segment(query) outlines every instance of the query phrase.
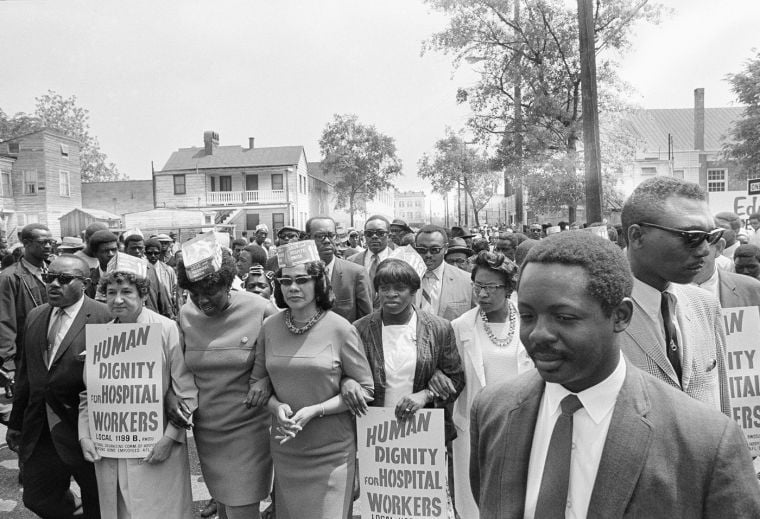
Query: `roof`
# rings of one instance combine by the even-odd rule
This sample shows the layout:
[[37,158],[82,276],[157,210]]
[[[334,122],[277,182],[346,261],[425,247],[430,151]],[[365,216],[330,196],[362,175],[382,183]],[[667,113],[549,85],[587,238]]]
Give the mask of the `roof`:
[[215,146],[212,155],[206,155],[204,147],[181,148],[172,153],[161,172],[171,171],[233,167],[255,167],[278,166],[289,166],[298,164],[304,151],[303,146],[288,146],[245,149],[238,145],[232,146]]
[[[642,151],[668,150],[668,133],[673,137],[674,150],[694,150],[694,108],[684,109],[644,109],[634,111],[625,118],[629,128],[640,142],[636,147]],[[717,150],[721,148],[724,140],[728,135],[732,123],[742,117],[745,107],[727,107],[725,108],[705,108],[705,126],[704,145],[706,150]]]
[[74,137],[68,135],[57,129],[49,127],[44,127],[39,129],[19,135],[0,141],[0,144],[8,142],[17,140],[21,138],[43,132],[53,135],[57,137],[71,141],[79,144],[79,140]]
[[95,209],[82,208],[78,208],[66,213],[63,217],[75,211],[79,211],[87,214],[95,218],[102,220],[120,220],[121,216],[103,210]]

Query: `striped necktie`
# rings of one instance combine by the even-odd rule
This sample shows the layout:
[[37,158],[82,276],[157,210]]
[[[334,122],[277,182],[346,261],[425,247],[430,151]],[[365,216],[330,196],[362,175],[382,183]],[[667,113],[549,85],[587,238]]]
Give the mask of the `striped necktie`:
[[51,316],[51,325],[47,335],[47,348],[46,352],[47,356],[47,362],[48,366],[52,363],[54,350],[57,342],[57,337],[63,323],[64,316],[66,315],[62,308],[56,308]]

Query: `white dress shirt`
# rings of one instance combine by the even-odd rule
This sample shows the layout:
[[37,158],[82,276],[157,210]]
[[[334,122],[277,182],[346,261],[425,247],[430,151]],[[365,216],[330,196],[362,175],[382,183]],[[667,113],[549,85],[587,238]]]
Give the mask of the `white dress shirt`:
[[[364,265],[369,273],[370,268],[372,264],[372,258],[376,254],[367,249],[364,259]],[[377,258],[378,265],[382,261],[390,256],[391,248],[387,247],[378,253],[377,252],[378,260]]]
[[[664,326],[661,311],[661,294],[658,290],[634,277],[632,292],[632,297],[644,310],[651,323],[652,329],[657,336],[664,348],[666,343],[665,339]],[[687,346],[684,343],[677,311],[678,300],[670,282],[663,291],[669,293],[670,301],[669,308],[671,315],[671,321],[675,327],[677,342],[679,346],[678,351],[681,362],[683,362],[683,348]]]
[[[62,309],[64,313],[62,317],[61,324],[56,335],[54,343],[48,357],[48,368],[52,363],[63,339],[67,334],[70,327],[80,310],[84,301],[84,297],[81,297],[77,302]],[[49,333],[55,320],[57,313],[59,312],[59,308],[53,308],[47,330],[47,333]]]
[[423,309],[435,315],[437,315],[439,311],[443,272],[445,267],[445,262],[443,262],[435,269],[426,271],[422,278],[421,288],[427,292],[431,300],[429,306],[423,297],[422,301]]
[[[567,504],[565,518],[585,518],[587,513],[615,403],[624,381],[626,373],[626,364],[622,353],[619,362],[613,373],[600,383],[576,394],[584,406],[573,415],[572,447]],[[547,383],[542,397],[532,443],[526,489],[524,519],[534,518],[540,486],[552,433],[556,422],[561,413],[560,403],[563,398],[572,393],[559,384]]]
[[720,300],[719,289],[719,280],[717,262],[716,260],[716,267],[711,277],[700,284],[693,281],[691,284],[707,291],[713,295],[716,299]]

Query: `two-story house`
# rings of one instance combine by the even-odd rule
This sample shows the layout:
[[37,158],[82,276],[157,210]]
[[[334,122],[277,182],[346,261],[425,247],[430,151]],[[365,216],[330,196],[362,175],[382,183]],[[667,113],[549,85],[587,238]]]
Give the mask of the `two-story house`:
[[156,207],[212,209],[223,216],[223,221],[217,222],[235,226],[237,236],[246,229],[251,235],[257,224],[264,223],[269,227],[271,236],[284,225],[293,225],[302,229],[310,213],[309,184],[306,157],[303,146],[291,146],[256,148],[252,137],[247,148],[238,145],[220,146],[218,132],[205,131],[203,147],[181,148],[171,154],[162,170],[153,172]]
[[0,234],[6,236],[9,242],[15,241],[18,231],[29,223],[40,223],[47,226],[55,238],[62,237],[59,219],[62,215],[82,206],[81,189],[81,172],[78,141],[55,130],[45,128],[40,130],[11,138],[0,143]]

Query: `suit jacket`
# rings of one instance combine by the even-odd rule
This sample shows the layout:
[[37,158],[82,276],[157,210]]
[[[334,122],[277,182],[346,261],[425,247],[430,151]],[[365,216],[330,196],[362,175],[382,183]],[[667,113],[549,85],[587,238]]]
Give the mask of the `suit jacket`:
[[676,373],[667,358],[663,335],[655,332],[641,305],[633,297],[634,311],[629,327],[619,335],[621,349],[632,364],[698,400],[709,404],[730,416],[726,368],[726,338],[719,302],[705,290],[689,285],[671,284],[678,300],[677,318],[684,341],[681,384],[679,384]]
[[[374,288],[373,279],[369,277],[369,272],[365,265],[365,259],[367,254],[370,253],[368,249],[366,249],[356,254],[349,257],[345,260],[358,265],[367,273],[367,278],[369,282],[370,295],[370,299],[372,302],[372,308],[377,310],[380,306],[380,299]],[[390,242],[389,244],[388,249],[392,249]]]
[[719,287],[719,295],[721,307],[725,308],[729,308],[749,306],[756,306],[760,307],[760,281],[751,277],[718,269]]
[[[84,360],[80,353],[85,350],[85,325],[90,324],[102,324],[111,320],[110,313],[105,305],[85,296],[83,304],[57,351],[49,370],[46,365],[47,334],[52,308],[48,303],[36,308],[29,315],[26,325],[24,353],[17,371],[16,389],[9,427],[22,432],[20,459],[25,461],[33,452],[43,427],[48,427],[55,448],[64,463],[74,466],[84,462],[78,440],[78,418],[79,394],[85,387],[83,378]],[[52,410],[55,423],[51,423],[47,416],[47,406]]]
[[20,260],[3,271],[0,276],[0,365],[6,369],[14,370],[23,346],[24,326],[28,315],[31,310],[47,302],[46,286],[30,272]]
[[[744,436],[735,422],[632,366],[628,362],[625,380],[615,405],[591,495],[587,517],[604,519],[622,517],[659,518],[682,517],[694,518],[707,517],[760,517],[760,491]],[[487,386],[475,400],[471,418],[471,453],[470,476],[473,495],[480,506],[480,519],[522,519],[533,436],[545,383],[533,369],[513,381]]]
[[[465,377],[460,357],[455,342],[453,330],[449,322],[432,314],[415,308],[418,320],[416,343],[416,364],[413,385],[413,392],[419,392],[426,388],[434,372],[439,369],[450,378],[456,390],[456,394],[447,401],[438,400],[428,407],[441,407],[455,400],[465,386]],[[366,356],[369,362],[374,381],[374,400],[369,405],[380,407],[386,406],[385,397],[386,376],[383,344],[382,339],[382,324],[381,309],[354,322],[354,326],[358,331],[363,343]],[[448,442],[457,436],[448,408],[445,412],[446,438]],[[387,405],[395,405],[395,402],[388,402]]]
[[343,317],[352,323],[358,319],[372,312],[372,291],[367,270],[348,261],[335,257],[332,271],[331,284],[335,298],[332,311]]
[[450,265],[444,262],[444,268],[441,283],[439,303],[438,316],[451,321],[459,317],[472,308],[476,306],[476,300],[473,292],[473,288],[470,274],[456,267]]

